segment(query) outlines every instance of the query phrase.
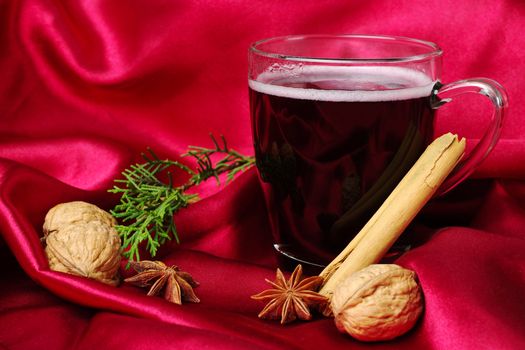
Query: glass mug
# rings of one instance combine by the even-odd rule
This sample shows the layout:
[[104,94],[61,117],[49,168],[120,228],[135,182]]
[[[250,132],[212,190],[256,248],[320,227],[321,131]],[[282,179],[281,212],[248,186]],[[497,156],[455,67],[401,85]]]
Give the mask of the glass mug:
[[299,262],[311,268],[321,267],[334,258],[359,231],[379,207],[433,139],[435,110],[459,95],[474,92],[488,97],[494,105],[494,113],[484,135],[442,186],[439,192],[444,193],[466,178],[491,150],[498,140],[507,101],[506,92],[497,82],[483,78],[464,80],[444,85],[440,83],[442,50],[434,43],[402,37],[358,35],[307,35],[271,38],[253,43],[249,50],[249,91],[251,120],[256,163],[264,194],[275,244],[281,266],[289,268]]

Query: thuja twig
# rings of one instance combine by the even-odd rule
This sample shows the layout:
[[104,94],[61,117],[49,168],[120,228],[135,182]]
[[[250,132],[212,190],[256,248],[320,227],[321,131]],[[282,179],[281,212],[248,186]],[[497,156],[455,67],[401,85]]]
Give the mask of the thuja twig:
[[[193,202],[200,200],[196,193],[187,193],[188,189],[198,185],[213,176],[220,185],[220,174],[226,174],[226,183],[232,181],[236,174],[246,170],[255,164],[254,157],[242,155],[233,149],[228,148],[225,138],[221,136],[221,144],[210,134],[214,148],[192,146],[181,156],[194,158],[197,165],[196,170],[176,161],[159,159],[155,153],[149,149],[147,153],[142,155],[145,162],[132,165],[122,173],[124,179],[115,179],[116,185],[109,192],[121,194],[120,203],[110,212],[117,218],[121,220],[122,224],[115,226],[121,237],[124,256],[130,260],[140,261],[139,247],[144,241],[148,251],[152,257],[156,255],[158,248],[168,240],[175,239],[179,244],[179,238],[173,215]],[[183,172],[189,176],[189,180],[182,185],[174,186],[172,173]],[[224,156],[216,162],[211,158],[219,154]]]
[[[190,180],[190,185],[197,185],[211,177],[215,177],[219,185],[220,182],[219,177],[220,174],[227,173],[227,183],[233,180],[236,174],[244,171],[254,165],[255,161],[254,157],[248,156],[244,156],[232,149],[228,148],[225,138],[221,134],[222,147],[217,141],[213,135],[210,135],[215,147],[216,148],[211,149],[195,146],[189,146],[189,150],[181,156],[186,157],[193,157],[196,161],[198,165],[198,172],[193,175]],[[211,157],[216,154],[224,154],[225,156],[214,164],[211,159]]]

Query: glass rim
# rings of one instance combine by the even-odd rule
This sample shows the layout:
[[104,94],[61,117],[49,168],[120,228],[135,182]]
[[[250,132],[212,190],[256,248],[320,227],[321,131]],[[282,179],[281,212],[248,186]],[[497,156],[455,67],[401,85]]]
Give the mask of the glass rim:
[[[257,41],[251,44],[249,49],[252,53],[270,58],[293,61],[325,63],[384,63],[409,62],[420,61],[440,56],[443,51],[438,45],[432,42],[424,40],[401,36],[360,34],[308,34],[304,35],[291,35],[271,37]],[[294,55],[289,55],[281,53],[268,52],[259,48],[263,44],[280,41],[289,41],[307,39],[313,38],[340,39],[363,39],[372,41],[375,40],[385,40],[396,41],[400,43],[413,44],[426,47],[430,50],[421,54],[413,55],[409,55],[402,57],[386,57],[380,58],[376,57],[364,58],[331,58]]]

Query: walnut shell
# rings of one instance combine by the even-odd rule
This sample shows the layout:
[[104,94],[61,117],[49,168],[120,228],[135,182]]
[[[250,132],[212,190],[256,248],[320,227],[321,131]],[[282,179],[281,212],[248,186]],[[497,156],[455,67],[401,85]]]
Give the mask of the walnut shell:
[[331,306],[335,319],[336,326],[341,332],[345,332],[357,339],[364,341],[374,341],[389,340],[404,334],[413,327],[423,310],[423,296],[415,272],[393,264],[374,264],[355,273],[339,284],[334,291],[331,302]]
[[54,270],[95,279],[107,284],[116,285],[120,282],[118,274],[121,257],[120,253],[121,247],[119,235],[114,228],[115,220],[109,219],[110,214],[91,204],[80,202],[63,203],[51,209],[46,218],[43,230],[47,232],[45,249],[49,262],[50,268]]
[[115,218],[109,213],[90,203],[79,201],[74,201],[72,202],[62,203],[57,205],[50,209],[46,215],[43,227],[45,236],[54,231],[60,230],[62,227],[80,223],[85,223],[93,221],[98,221],[106,225],[111,227],[116,224]]

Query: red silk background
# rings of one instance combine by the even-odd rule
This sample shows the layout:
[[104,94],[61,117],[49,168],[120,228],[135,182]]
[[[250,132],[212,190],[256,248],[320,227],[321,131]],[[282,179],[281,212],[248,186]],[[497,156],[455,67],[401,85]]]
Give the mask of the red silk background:
[[[415,1],[173,1],[151,0],[116,1],[0,0],[0,245],[0,349],[220,348],[229,349],[403,348],[416,349],[516,349],[525,347],[525,121],[522,89],[525,81],[524,29],[525,5],[521,0]],[[396,262],[417,271],[426,297],[426,312],[413,331],[394,341],[367,346],[337,332],[331,319],[281,326],[255,317],[262,306],[248,297],[267,287],[263,278],[273,278],[276,265],[261,192],[253,169],[222,190],[206,189],[204,199],[175,216],[183,244],[167,246],[161,253],[162,260],[192,273],[202,284],[196,291],[202,303],[178,306],[145,295],[144,291],[127,285],[115,288],[85,279],[50,271],[40,242],[42,221],[48,209],[61,201],[86,200],[109,210],[119,199],[107,192],[116,177],[149,146],[162,156],[177,159],[189,144],[210,146],[209,133],[224,134],[233,148],[252,155],[247,96],[247,48],[251,42],[270,36],[308,33],[357,33],[402,35],[436,42],[444,49],[443,82],[480,76],[496,79],[508,90],[510,104],[499,144],[471,179],[446,196],[427,205],[413,234],[419,244]],[[453,130],[475,143],[488,119],[489,108],[480,96],[455,101],[441,112],[436,132]]]

